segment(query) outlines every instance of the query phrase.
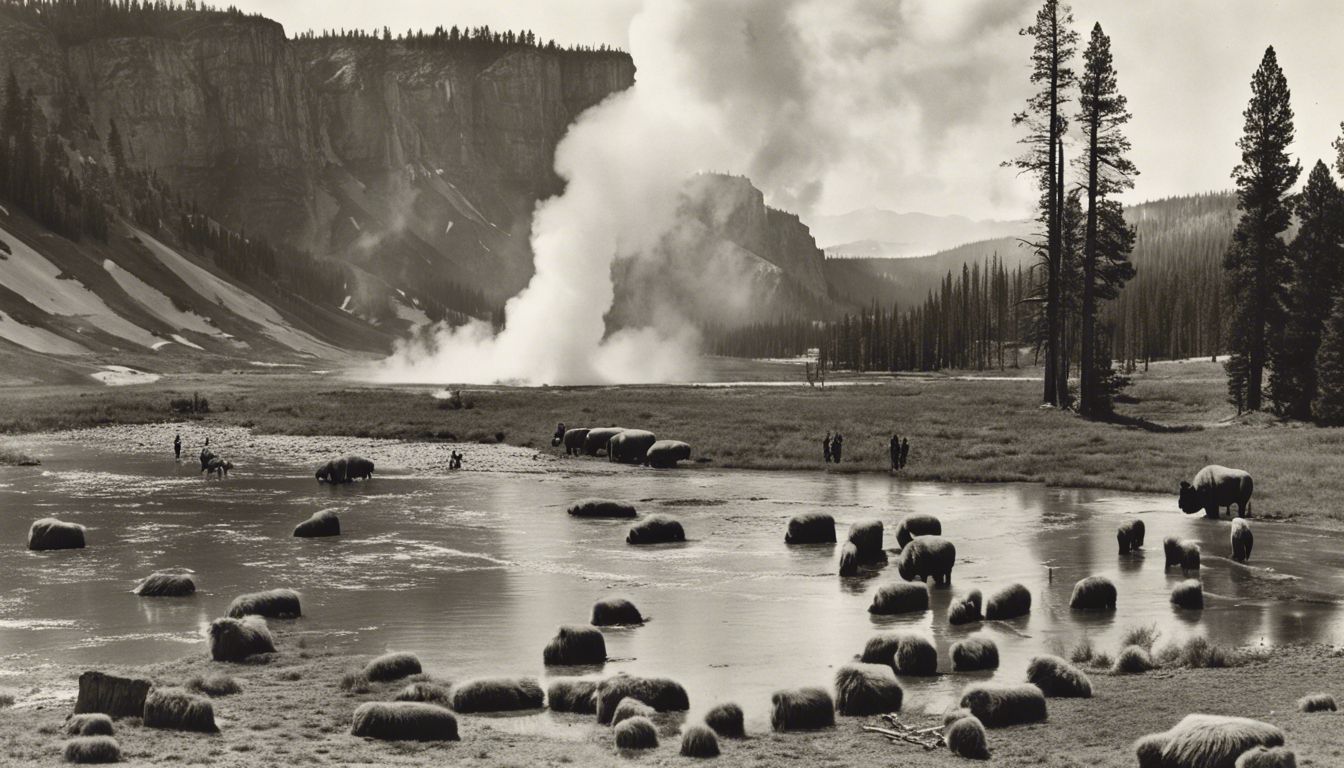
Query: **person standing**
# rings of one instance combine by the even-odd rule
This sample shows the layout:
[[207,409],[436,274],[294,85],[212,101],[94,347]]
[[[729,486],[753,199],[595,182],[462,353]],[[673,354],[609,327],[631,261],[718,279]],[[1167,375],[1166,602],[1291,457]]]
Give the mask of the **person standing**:
[[831,433],[828,431],[823,441],[823,451],[824,461],[829,464],[832,458],[832,442]]
[[896,471],[900,469],[900,440],[897,434],[892,435],[889,445],[889,451],[891,471]]
[[831,453],[835,464],[841,463],[843,440],[843,435],[837,432],[831,443]]
[[907,461],[909,450],[908,438],[903,438],[901,443],[899,461],[900,468],[905,468]]
[[180,461],[182,443],[180,433],[177,433],[175,437],[173,444],[175,455],[175,460]]
[[558,424],[553,437],[552,446],[561,446],[566,430],[565,424],[562,422]]

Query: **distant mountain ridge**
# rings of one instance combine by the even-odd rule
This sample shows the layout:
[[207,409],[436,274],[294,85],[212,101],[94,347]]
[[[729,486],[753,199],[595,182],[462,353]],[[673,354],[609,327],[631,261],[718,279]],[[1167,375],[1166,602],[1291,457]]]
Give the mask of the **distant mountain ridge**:
[[902,213],[874,208],[866,208],[838,215],[812,217],[810,223],[813,235],[831,257],[902,258],[931,255],[968,242],[1008,236],[1021,236],[1030,232],[1032,224],[1028,221],[975,220],[959,215],[942,216],[916,212]]
[[[836,290],[861,303],[897,304],[906,308],[922,301],[949,272],[959,272],[964,264],[982,263],[997,258],[1011,271],[1032,264],[1037,256],[1023,241],[1029,230],[1019,235],[1009,235],[963,243],[928,256],[901,258],[879,257],[836,258],[828,251],[826,274]],[[1125,216],[1138,232],[1132,258],[1139,275],[1129,288],[1136,292],[1144,289],[1144,267],[1166,271],[1184,269],[1192,259],[1208,260],[1210,253],[1221,254],[1236,222],[1236,197],[1230,192],[1218,192],[1168,198],[1127,206]]]

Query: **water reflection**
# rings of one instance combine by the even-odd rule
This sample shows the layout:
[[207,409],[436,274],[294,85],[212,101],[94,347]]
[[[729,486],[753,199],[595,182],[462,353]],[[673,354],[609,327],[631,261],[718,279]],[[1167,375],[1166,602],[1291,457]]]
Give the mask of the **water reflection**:
[[[931,634],[947,672],[950,645],[974,634],[990,637],[1000,646],[1001,678],[1020,679],[1030,656],[1090,639],[1098,650],[1114,653],[1126,629],[1153,624],[1167,641],[1205,634],[1216,642],[1239,645],[1335,640],[1344,628],[1336,596],[1344,592],[1344,555],[1329,532],[1256,522],[1256,550],[1249,566],[1228,562],[1228,526],[1178,514],[1172,499],[1017,485],[971,486],[903,483],[886,477],[808,473],[642,472],[607,477],[462,473],[429,479],[382,474],[371,483],[345,487],[318,485],[307,473],[260,465],[219,484],[155,459],[77,448],[39,468],[0,468],[0,572],[7,575],[0,608],[0,667],[50,660],[83,663],[142,663],[202,650],[201,629],[240,592],[288,585],[303,591],[306,616],[292,626],[309,632],[341,630],[340,646],[353,652],[414,651],[431,671],[456,679],[475,674],[598,675],[598,669],[545,670],[540,651],[561,623],[586,623],[593,601],[614,594],[630,597],[652,621],[643,627],[605,630],[610,658],[600,673],[622,670],[671,675],[688,686],[695,714],[721,701],[737,700],[756,723],[766,719],[770,691],[782,686],[824,684],[877,631],[908,630]],[[959,553],[952,588],[931,588],[931,611],[906,617],[869,615],[872,590],[898,577],[893,563],[838,579],[836,546],[785,547],[782,533],[790,515],[822,509],[836,516],[841,536],[852,521],[879,517],[892,533],[898,516],[912,511],[938,515]],[[683,545],[636,548],[623,543],[627,523],[569,518],[566,503],[591,494],[644,500],[639,508],[681,518],[691,541]],[[953,627],[945,619],[952,600],[975,588],[988,594],[1015,581],[1033,593],[1033,613],[1012,621]],[[1201,542],[1206,603],[1203,611],[1176,610],[1167,599],[1182,574],[1162,569],[1161,539],[1169,535]],[[22,548],[29,522],[48,513],[89,525],[89,549],[32,554]],[[173,566],[195,570],[199,594],[180,600],[142,600],[128,591],[149,571]],[[1067,606],[1074,582],[1094,573],[1115,581],[1120,607],[1114,614],[1079,614]],[[940,711],[972,675],[903,680],[914,708]],[[292,526],[322,508],[339,513],[344,535],[337,539],[294,539]],[[1116,555],[1115,526],[1138,515],[1148,527],[1144,552]],[[569,728],[566,717],[548,715],[506,721],[509,729]]]

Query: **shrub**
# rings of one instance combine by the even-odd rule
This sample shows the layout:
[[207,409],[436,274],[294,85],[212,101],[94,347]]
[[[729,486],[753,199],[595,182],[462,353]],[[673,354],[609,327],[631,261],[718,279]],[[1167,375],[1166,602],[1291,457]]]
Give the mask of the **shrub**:
[[1115,674],[1141,674],[1156,668],[1149,652],[1139,645],[1129,645],[1122,649],[1113,668]]
[[653,724],[648,718],[641,716],[635,716],[621,722],[615,727],[615,738],[616,746],[621,749],[635,750],[652,749],[658,746],[657,732]]
[[63,758],[65,762],[81,764],[99,764],[120,762],[121,756],[118,742],[110,736],[102,735],[82,736],[71,739],[66,742],[63,749]]
[[73,736],[93,736],[97,735],[108,736],[114,735],[114,726],[111,717],[103,713],[85,713],[72,715],[65,723],[65,734]]
[[612,715],[611,721],[612,725],[617,725],[623,721],[635,717],[651,718],[657,713],[652,707],[637,700],[626,696],[618,703]]
[[686,727],[683,731],[680,752],[681,756],[695,758],[712,758],[720,755],[720,750],[715,732],[705,725],[695,724]]
[[241,688],[235,679],[227,674],[217,673],[210,673],[203,676],[199,675],[194,676],[188,680],[184,687],[189,692],[215,697],[232,695],[240,692]]
[[143,716],[144,727],[212,733],[218,733],[218,728],[214,722],[213,707],[209,699],[183,691],[151,689],[145,701]]

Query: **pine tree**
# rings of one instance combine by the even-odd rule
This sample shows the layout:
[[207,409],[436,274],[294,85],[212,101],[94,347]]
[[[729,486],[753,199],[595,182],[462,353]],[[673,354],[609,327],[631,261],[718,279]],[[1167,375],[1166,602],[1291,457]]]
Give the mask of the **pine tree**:
[[1290,418],[1309,419],[1316,388],[1315,360],[1324,326],[1332,308],[1333,299],[1344,287],[1344,195],[1334,182],[1326,165],[1319,160],[1309,174],[1304,188],[1297,198],[1296,209],[1301,228],[1288,250],[1293,277],[1285,299],[1285,327],[1281,342],[1271,349],[1271,370],[1267,392],[1277,411]]
[[1075,75],[1070,65],[1077,41],[1071,8],[1057,0],[1045,0],[1033,24],[1019,33],[1034,38],[1030,81],[1039,87],[1038,92],[1028,99],[1026,109],[1013,117],[1013,125],[1026,127],[1027,135],[1019,141],[1027,147],[1026,153],[1006,164],[1037,176],[1041,192],[1039,220],[1045,230],[1045,242],[1037,245],[1046,269],[1044,346],[1046,358],[1043,401],[1053,405],[1064,405],[1068,391],[1060,392],[1060,359],[1063,354],[1060,280],[1063,196],[1059,158],[1067,123],[1063,110],[1075,81]]
[[1327,424],[1337,425],[1344,424],[1344,296],[1336,299],[1324,330],[1323,338],[1316,357],[1316,369],[1318,389],[1312,408],[1318,420]]
[[1270,349],[1281,332],[1283,288],[1289,277],[1287,248],[1280,236],[1289,225],[1292,216],[1286,196],[1300,175],[1301,167],[1286,154],[1294,136],[1293,114],[1288,86],[1272,46],[1268,48],[1252,80],[1252,97],[1244,114],[1246,131],[1238,143],[1243,160],[1233,171],[1241,214],[1224,262],[1229,297],[1232,301],[1232,322],[1237,331],[1231,340],[1228,376],[1244,376],[1244,409],[1257,411],[1262,405],[1262,380]]
[[[1106,355],[1104,369],[1097,357],[1098,273],[1102,260],[1112,264],[1127,260],[1130,247],[1118,252],[1113,248],[1133,242],[1132,231],[1126,239],[1122,232],[1112,231],[1106,243],[1111,249],[1102,249],[1101,210],[1110,196],[1131,187],[1138,170],[1126,156],[1131,144],[1121,129],[1130,119],[1125,96],[1119,93],[1108,37],[1099,23],[1094,26],[1084,57],[1085,65],[1080,87],[1078,120],[1085,134],[1086,148],[1079,162],[1085,168],[1088,203],[1082,262],[1080,385],[1079,412],[1086,417],[1109,411],[1109,398],[1101,386],[1101,376],[1110,369],[1110,354]],[[1108,223],[1111,228],[1127,229],[1116,206]],[[1118,293],[1121,273],[1111,267],[1108,285]]]

